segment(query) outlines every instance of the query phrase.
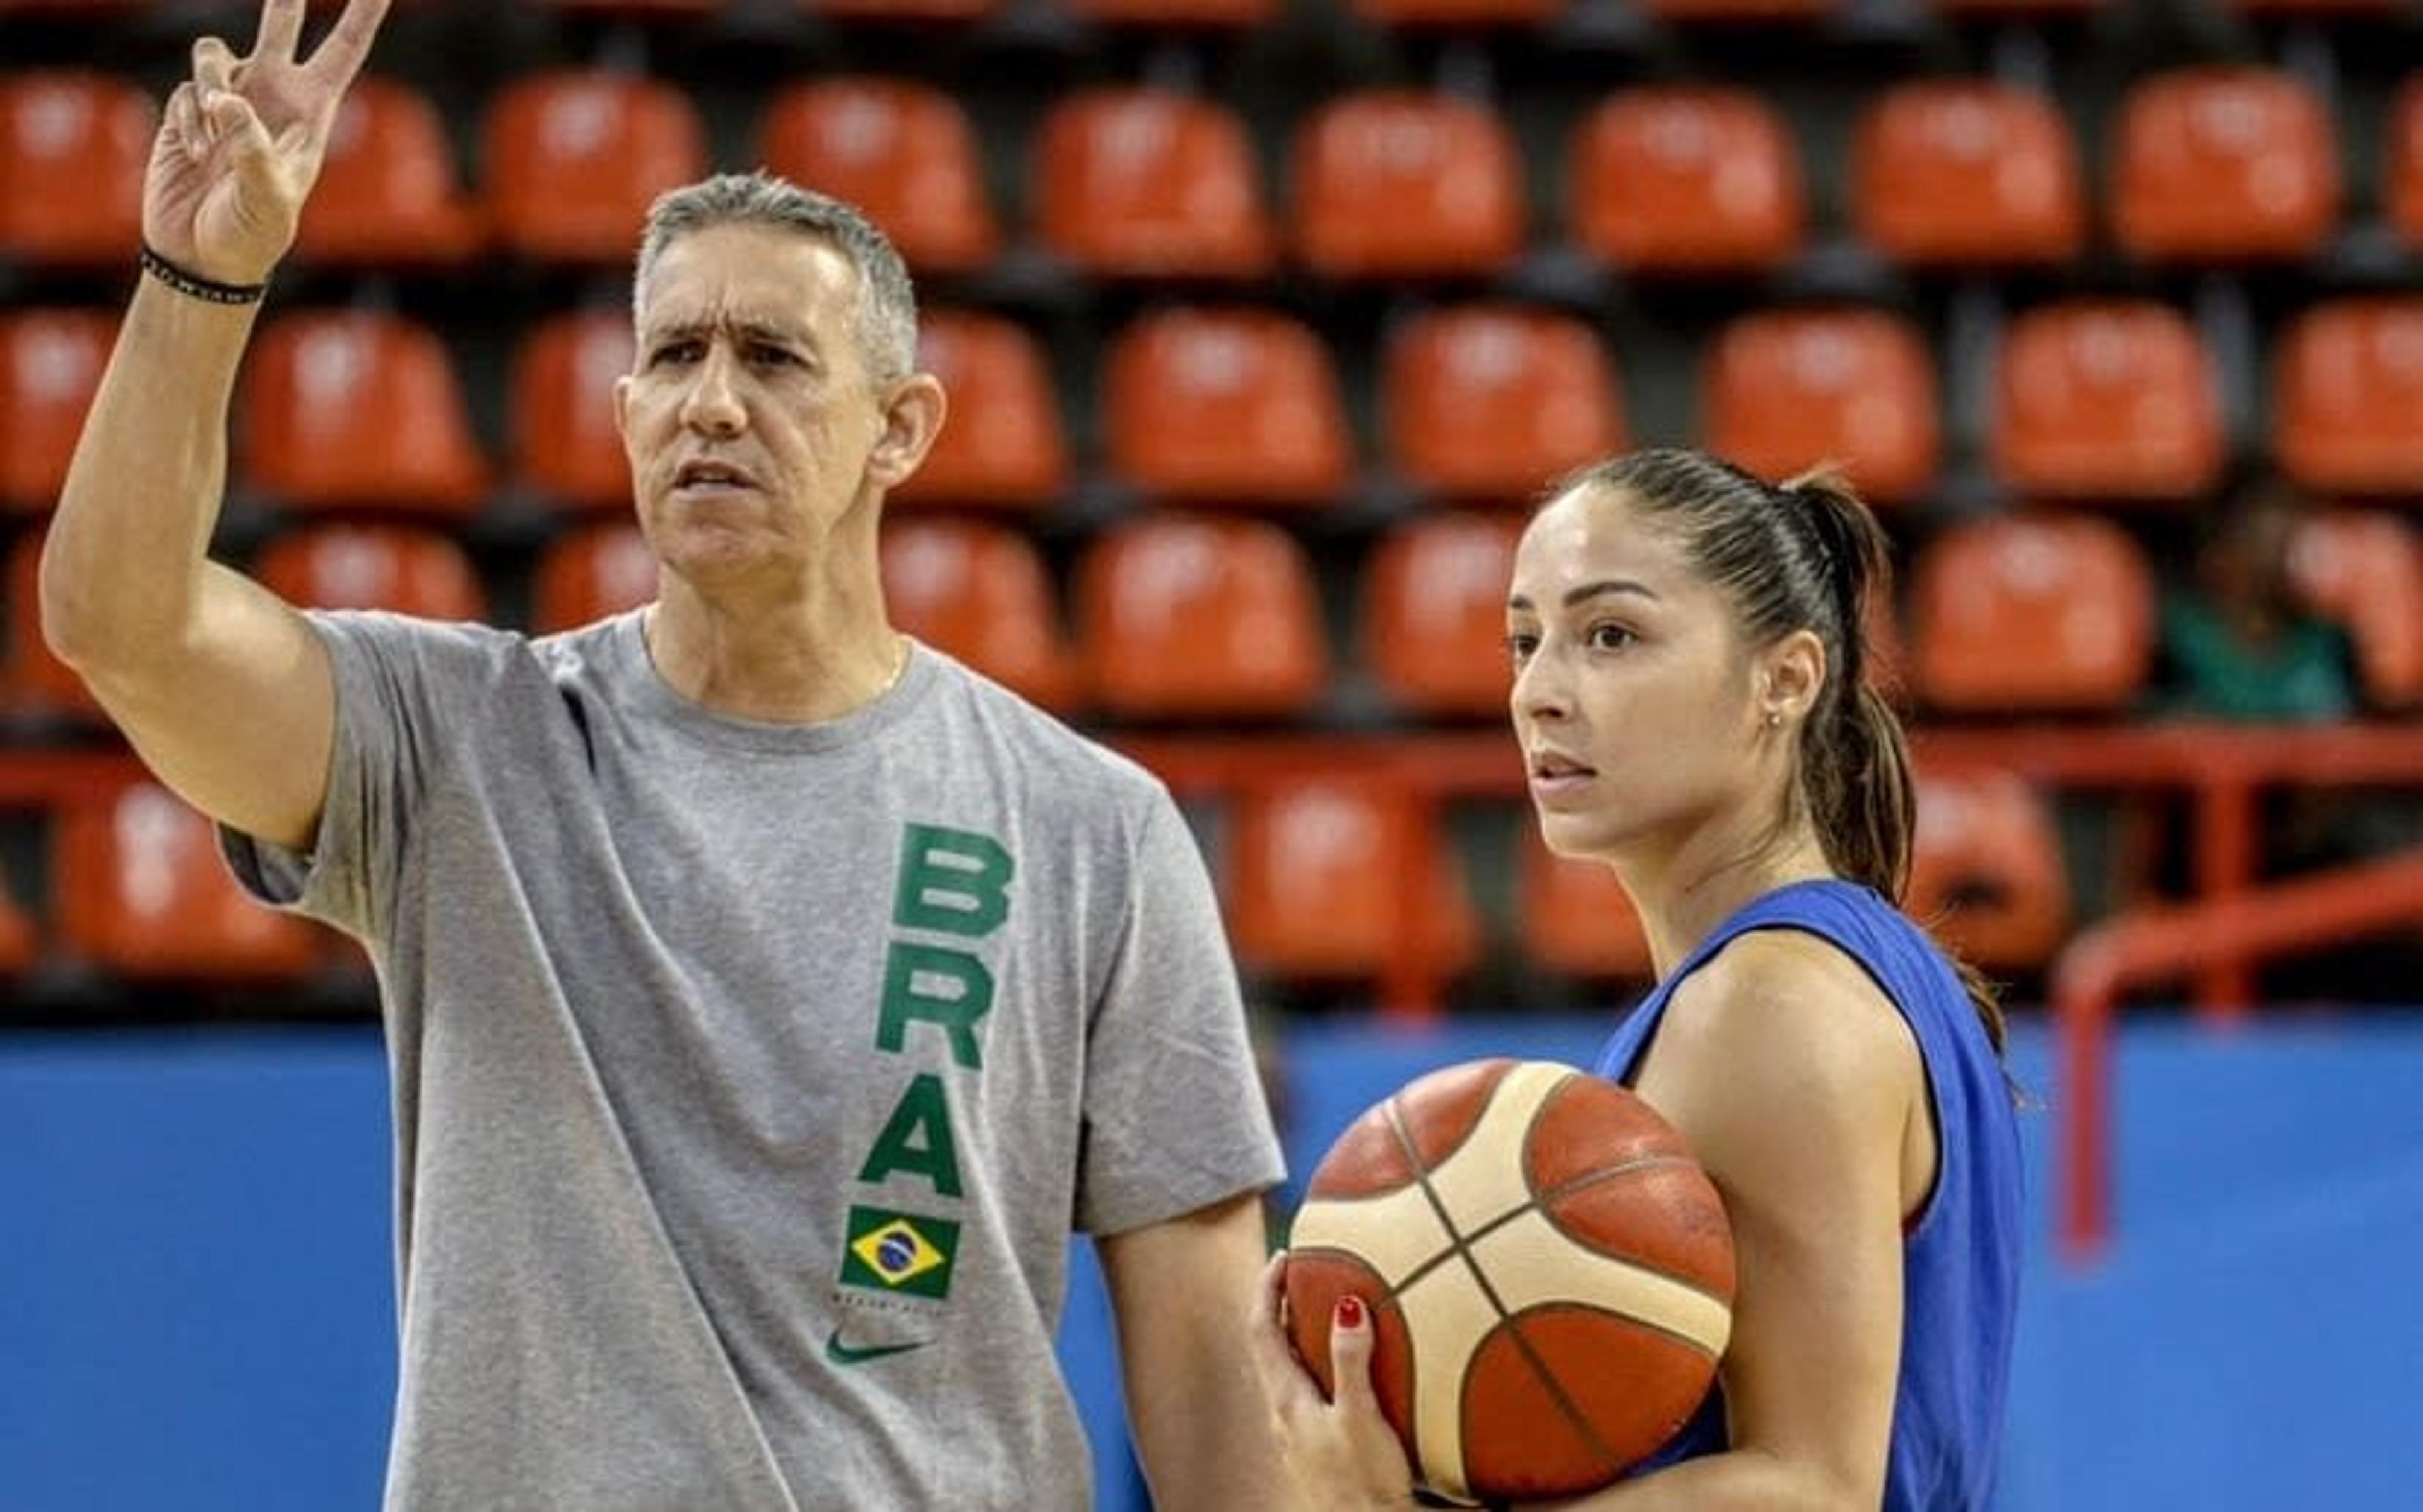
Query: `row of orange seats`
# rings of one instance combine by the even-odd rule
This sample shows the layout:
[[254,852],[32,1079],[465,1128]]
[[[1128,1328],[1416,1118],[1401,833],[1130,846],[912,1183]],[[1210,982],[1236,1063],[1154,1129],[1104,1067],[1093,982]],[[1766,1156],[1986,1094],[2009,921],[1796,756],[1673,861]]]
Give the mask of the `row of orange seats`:
[[[1520,149],[1510,125],[1485,101],[1427,89],[1351,90],[1323,102],[1293,133],[1291,225],[1280,234],[1244,118],[1221,102],[1152,87],[1082,89],[1054,104],[1033,138],[1026,197],[1039,245],[1080,269],[1113,276],[1261,279],[1290,252],[1316,275],[1343,279],[1495,274],[1510,267],[1534,240]],[[427,99],[394,80],[365,80],[348,98],[296,249],[301,260],[340,264],[466,263],[489,244],[538,262],[622,263],[652,196],[707,169],[706,132],[694,102],[674,83],[598,71],[562,70],[524,76],[488,102],[479,143],[485,194],[465,192],[442,119]],[[2287,71],[2232,67],[2165,71],[2133,86],[2110,134],[2108,205],[2112,239],[2127,256],[2157,264],[2311,258],[2341,228],[2347,192],[2330,108],[2313,88]],[[1639,273],[1765,270],[1790,261],[1809,242],[1811,213],[1793,136],[1771,103],[1742,88],[1681,86],[1622,90],[1571,126],[1562,218],[1575,244],[1600,260]],[[2093,216],[2072,124],[2054,99],[2014,86],[1972,79],[1923,79],[1886,90],[1867,110],[1852,141],[1849,219],[1859,237],[1890,260],[1917,267],[2064,265],[2087,251]],[[866,206],[920,272],[976,271],[999,257],[1006,238],[968,115],[941,88],[902,79],[825,78],[784,91],[761,123],[754,161]],[[34,263],[119,263],[132,245],[155,105],[131,80],[77,71],[0,75],[0,255]],[[2423,246],[2423,75],[2402,90],[2378,198],[2409,247]]]
[[[1355,645],[1331,645],[1312,561],[1295,538],[1268,522],[1185,513],[1142,513],[1101,534],[1077,561],[1066,597],[1028,537],[979,520],[902,516],[886,523],[881,562],[889,607],[899,625],[1054,710],[1133,720],[1319,717],[1354,669],[1368,676],[1394,713],[1418,720],[1498,717],[1505,708],[1504,593],[1522,521],[1507,514],[1438,512],[1395,528],[1373,547],[1356,583]],[[2128,712],[2143,699],[2155,660],[2157,588],[2143,548],[2111,522],[2086,515],[2013,514],[1961,525],[1936,537],[1918,557],[1908,597],[1906,643],[1892,613],[1879,613],[1874,631],[1919,704],[1946,715]],[[2292,547],[2293,576],[2315,609],[2348,625],[2367,694],[2385,710],[2423,705],[2423,533],[2395,515],[2347,512],[2310,517]],[[294,603],[328,607],[385,607],[446,619],[489,619],[487,589],[456,542],[436,532],[397,526],[319,525],[279,537],[251,565],[261,579]],[[635,527],[613,522],[565,533],[542,554],[531,585],[529,623],[541,633],[580,623],[653,597],[656,567]],[[0,693],[22,711],[97,716],[80,684],[41,647],[33,583],[40,538],[29,534],[15,546],[8,570],[8,657],[0,664]]]
[[[1243,792],[1232,804],[1210,845],[1224,910],[1241,964],[1250,972],[1282,981],[1369,982],[1383,977],[1409,949],[1432,970],[1449,979],[1474,968],[1490,944],[1488,925],[1472,900],[1467,864],[1433,813],[1344,774]],[[2045,967],[2069,931],[2071,894],[2051,808],[2040,793],[2007,772],[1922,773],[1909,902],[1914,916],[1930,921],[1972,960],[1990,971],[2032,970]],[[1512,942],[1527,961],[1557,976],[1642,981],[1652,974],[1646,941],[1622,886],[1603,867],[1562,860],[1545,850],[1528,813],[1508,819],[1515,829]]]
[[[1370,982],[1408,947],[1427,953],[1427,964],[1450,976],[1475,965],[1488,936],[1439,816],[1345,775],[1237,794],[1210,846],[1216,881],[1241,965],[1264,980],[1309,983]],[[52,815],[44,927],[0,885],[0,976],[16,976],[52,956],[131,980],[299,982],[328,969],[341,947],[327,932],[250,904],[220,864],[208,823],[165,790],[142,781]],[[2041,967],[2067,932],[2071,899],[2052,819],[2043,796],[2005,773],[1923,778],[1912,901],[1919,917],[1939,920],[1973,960],[1993,970]],[[1603,869],[1558,860],[1539,843],[1533,825],[1509,809],[1507,823],[1521,829],[1511,944],[1539,969],[1563,977],[1639,980],[1650,975],[1646,947],[1623,892]]]
[[[1093,368],[1106,477],[1162,502],[1224,507],[1321,508],[1353,493],[1361,471],[1337,362],[1312,327],[1275,310],[1193,306],[1151,311],[1109,339]],[[2230,453],[2215,361],[2187,317],[2153,300],[2061,300],[2018,313],[2002,332],[1985,458],[1995,480],[2021,498],[2192,505],[2211,496]],[[285,507],[470,515],[499,491],[438,333],[386,312],[304,310],[267,323],[243,372],[235,438],[242,486]],[[1521,502],[1564,470],[1631,444],[1620,368],[1582,317],[1490,302],[1430,308],[1396,322],[1380,353],[1376,467],[1433,498],[1494,503]],[[1946,449],[1935,355],[1916,323],[1880,308],[1830,307],[1748,312],[1719,330],[1704,353],[1699,386],[1700,444],[1775,477],[1832,457],[1885,509],[1924,499],[1944,473]],[[2292,320],[2273,350],[2268,448],[2292,480],[2327,495],[2423,497],[2423,297],[2325,300]],[[921,358],[953,391],[953,417],[902,503],[1040,512],[1069,496],[1074,471],[1055,383],[1035,337],[1001,316],[946,309],[928,312]],[[566,510],[627,508],[627,471],[611,416],[610,387],[633,362],[627,313],[591,309],[543,320],[520,342],[511,381],[509,485]],[[40,513],[55,501],[116,328],[102,311],[0,310],[0,509]]]

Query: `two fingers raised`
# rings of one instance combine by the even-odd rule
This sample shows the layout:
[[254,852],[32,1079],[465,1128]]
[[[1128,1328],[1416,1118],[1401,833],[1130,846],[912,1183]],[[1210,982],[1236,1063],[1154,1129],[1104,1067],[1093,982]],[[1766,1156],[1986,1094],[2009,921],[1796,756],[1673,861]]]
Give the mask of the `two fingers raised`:
[[298,55],[308,0],[265,0],[252,52],[240,59],[221,38],[211,36],[197,40],[192,50],[193,79],[207,94],[237,87],[254,69],[292,70],[316,93],[338,97],[362,70],[390,0],[350,0],[336,24],[307,60]]

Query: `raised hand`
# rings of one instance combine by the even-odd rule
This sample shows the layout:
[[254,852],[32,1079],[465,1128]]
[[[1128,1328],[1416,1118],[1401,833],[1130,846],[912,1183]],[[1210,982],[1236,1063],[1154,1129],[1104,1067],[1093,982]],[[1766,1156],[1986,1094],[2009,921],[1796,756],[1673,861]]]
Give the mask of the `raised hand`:
[[301,209],[318,175],[340,103],[367,56],[389,0],[349,0],[334,28],[307,61],[297,56],[308,0],[265,0],[253,50],[239,59],[218,37],[203,37],[193,48],[193,76],[171,94],[149,165],[143,205],[143,235],[156,253],[200,277],[239,286],[263,282],[293,242]]

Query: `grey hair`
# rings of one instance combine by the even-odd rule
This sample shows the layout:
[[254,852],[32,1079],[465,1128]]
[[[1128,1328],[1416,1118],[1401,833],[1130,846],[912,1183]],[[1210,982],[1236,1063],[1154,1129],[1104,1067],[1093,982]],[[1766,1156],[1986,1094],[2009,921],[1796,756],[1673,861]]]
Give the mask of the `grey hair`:
[[882,385],[899,381],[915,370],[918,319],[913,289],[903,260],[886,236],[860,211],[846,202],[760,170],[744,174],[721,174],[659,196],[650,209],[637,261],[633,293],[635,317],[646,282],[669,245],[688,235],[723,225],[765,226],[821,239],[844,254],[857,273],[859,294],[855,334],[871,381]]

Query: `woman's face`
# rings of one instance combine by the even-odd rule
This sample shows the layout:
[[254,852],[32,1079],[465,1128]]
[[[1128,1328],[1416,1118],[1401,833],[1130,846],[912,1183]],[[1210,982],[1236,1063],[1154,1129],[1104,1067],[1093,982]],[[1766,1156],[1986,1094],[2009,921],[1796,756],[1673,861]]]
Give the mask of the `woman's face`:
[[1718,816],[1757,801],[1775,784],[1774,731],[1765,725],[1752,658],[1743,653],[1728,599],[1693,571],[1680,542],[1617,491],[1585,487],[1562,496],[1535,516],[1517,548],[1508,605],[1509,645],[1515,679],[1509,703],[1544,841],[1559,855],[1609,859],[1642,848],[1671,848]]

